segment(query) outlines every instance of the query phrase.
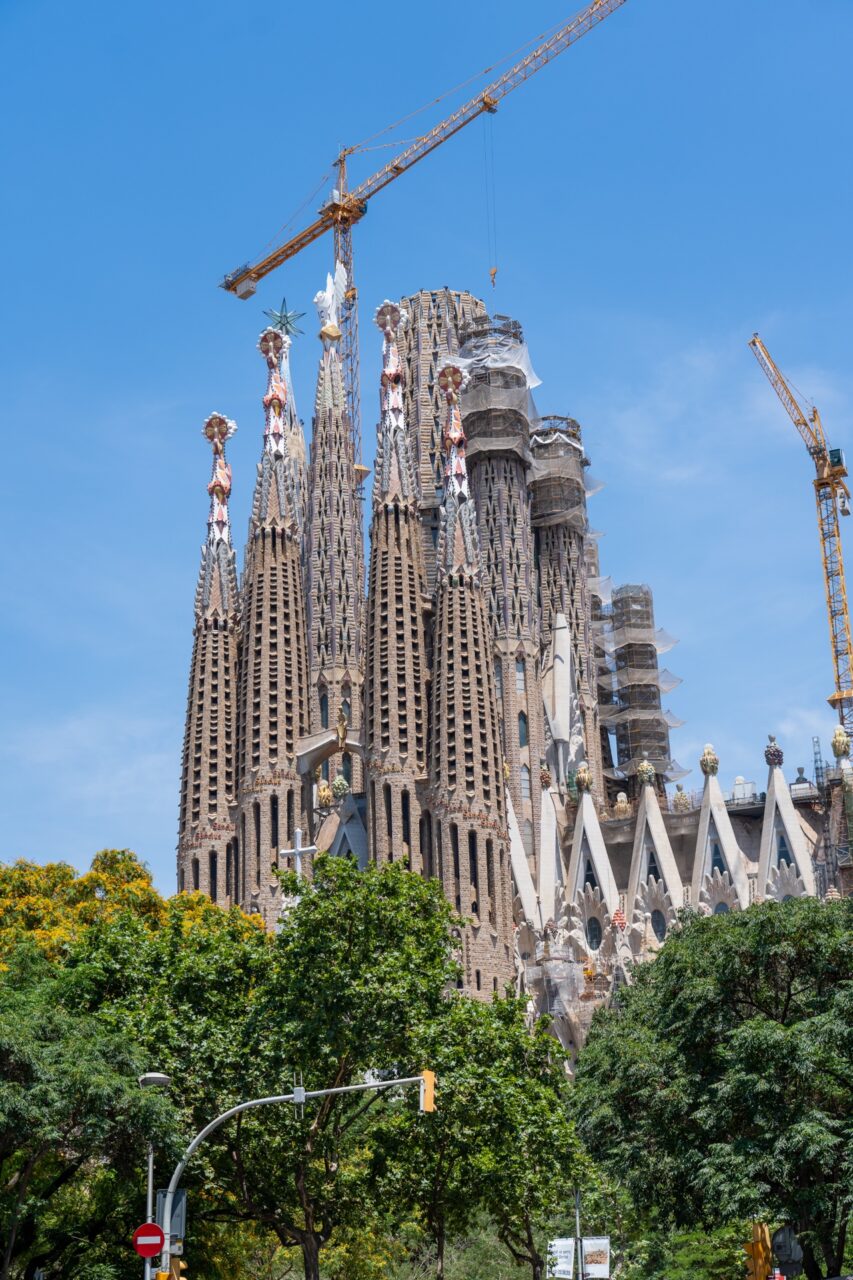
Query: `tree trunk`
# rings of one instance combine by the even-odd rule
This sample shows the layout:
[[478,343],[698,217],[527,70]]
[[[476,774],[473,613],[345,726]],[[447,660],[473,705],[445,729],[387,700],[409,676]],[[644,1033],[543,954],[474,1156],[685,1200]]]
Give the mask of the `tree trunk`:
[[535,1252],[531,1258],[532,1280],[542,1280],[544,1266],[543,1259]]
[[806,1242],[802,1242],[803,1254],[803,1267],[806,1280],[824,1280],[822,1270],[815,1256],[811,1245]]
[[319,1260],[320,1252],[320,1243],[316,1233],[305,1233],[301,1243],[305,1280],[320,1280]]
[[444,1268],[445,1246],[446,1240],[445,1225],[443,1217],[438,1225],[436,1233],[436,1280],[444,1280]]

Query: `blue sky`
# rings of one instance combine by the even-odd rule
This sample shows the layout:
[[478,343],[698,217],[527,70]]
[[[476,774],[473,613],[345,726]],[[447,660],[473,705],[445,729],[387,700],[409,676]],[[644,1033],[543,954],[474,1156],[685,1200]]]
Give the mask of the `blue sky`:
[[[53,0],[1,0],[2,318],[0,417],[3,426],[2,827],[0,857],[64,858],[82,867],[99,847],[130,845],[150,862],[161,890],[172,891],[180,750],[199,547],[205,532],[209,454],[199,428],[213,409],[235,418],[233,524],[242,548],[262,427],[263,364],[254,347],[266,307],[287,303],[306,312],[329,264],[331,245],[322,240],[241,304],[215,287],[224,272],[257,255],[320,181],[339,145],[364,138],[556,24],[573,10],[553,0],[455,5],[243,6],[221,0],[70,5]],[[667,703],[687,723],[673,735],[674,755],[692,770],[706,740],[718,747],[724,784],[738,773],[762,783],[765,734],[777,732],[789,766],[810,765],[812,733],[829,743],[832,678],[808,457],[745,344],[757,328],[784,369],[819,405],[831,442],[851,450],[851,231],[850,0],[633,0],[505,101],[491,124],[478,121],[375,199],[356,236],[357,276],[362,302],[362,380],[367,461],[372,460],[380,342],[368,320],[377,302],[422,287],[468,287],[523,323],[541,385],[539,410],[576,415],[603,491],[590,504],[605,574],[653,585],[659,623],[681,641],[664,660],[684,681]],[[299,411],[309,421],[318,346],[311,312],[292,356]],[[495,207],[498,287],[489,288],[488,206]],[[366,176],[391,153],[378,150],[353,160],[353,179]],[[488,128],[496,157],[491,185],[483,167]],[[419,118],[426,126],[458,98]]]

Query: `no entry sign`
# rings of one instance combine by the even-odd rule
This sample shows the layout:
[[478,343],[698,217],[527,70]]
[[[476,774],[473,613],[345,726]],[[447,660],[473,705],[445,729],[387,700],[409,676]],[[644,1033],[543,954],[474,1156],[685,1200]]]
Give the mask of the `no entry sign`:
[[164,1231],[155,1223],[145,1223],[134,1231],[132,1240],[135,1251],[144,1258],[150,1258],[161,1252],[165,1242]]

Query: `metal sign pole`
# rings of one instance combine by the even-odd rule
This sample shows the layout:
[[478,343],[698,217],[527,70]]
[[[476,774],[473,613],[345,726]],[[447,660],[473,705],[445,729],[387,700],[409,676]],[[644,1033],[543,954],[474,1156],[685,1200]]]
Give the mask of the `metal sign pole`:
[[576,1189],[575,1194],[576,1241],[577,1245],[578,1269],[578,1280],[584,1280],[583,1240],[581,1235],[580,1214],[581,1195],[579,1189]]

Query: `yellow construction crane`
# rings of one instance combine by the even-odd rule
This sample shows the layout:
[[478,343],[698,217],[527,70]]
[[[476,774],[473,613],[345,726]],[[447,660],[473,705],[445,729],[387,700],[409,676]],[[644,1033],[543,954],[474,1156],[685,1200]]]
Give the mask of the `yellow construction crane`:
[[334,232],[334,256],[346,267],[348,284],[341,320],[342,339],[341,344],[347,396],[356,443],[356,457],[360,462],[360,425],[357,297],[353,268],[352,226],[364,216],[370,199],[464,127],[483,114],[495,112],[500,100],[574,43],[622,4],[626,0],[593,0],[585,9],[547,38],[519,62],[428,132],[417,138],[396,157],[354,189],[349,191],[347,180],[347,158],[361,149],[357,147],[342,148],[335,161],[337,176],[336,186],[312,223],[299,233],[255,263],[247,264],[228,274],[220,286],[240,299],[250,298],[260,280],[330,230]]
[[846,482],[847,472],[843,451],[828,446],[817,407],[813,407],[807,417],[757,333],[748,344],[801,436],[815,465],[816,474],[814,483],[835,678],[835,690],[828,700],[837,711],[841,722],[848,733],[853,732],[853,649],[838,514],[850,515],[850,494]]

